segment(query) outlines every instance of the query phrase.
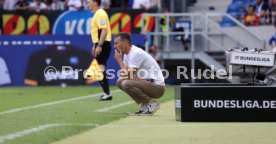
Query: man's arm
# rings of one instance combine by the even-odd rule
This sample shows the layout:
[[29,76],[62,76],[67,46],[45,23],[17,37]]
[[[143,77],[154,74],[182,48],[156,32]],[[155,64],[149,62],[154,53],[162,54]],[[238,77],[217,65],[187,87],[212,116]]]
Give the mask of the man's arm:
[[115,54],[114,57],[115,59],[118,63],[120,67],[120,70],[123,72],[127,72],[127,68],[123,62],[122,56],[122,52],[117,50],[115,50]]
[[102,45],[104,42],[106,38],[107,34],[108,33],[106,28],[102,28],[101,31],[100,39],[99,40],[98,45]]
[[136,70],[135,68],[131,68],[125,67],[127,66],[123,63],[122,56],[122,52],[117,52],[119,51],[115,50],[115,56],[114,56],[120,67],[121,72],[121,76],[124,78],[128,79],[139,80],[139,79],[136,74]]
[[102,46],[106,38],[107,34],[107,29],[106,28],[102,28],[101,31],[100,37],[98,43],[98,44],[95,50],[95,57],[99,55],[102,51]]

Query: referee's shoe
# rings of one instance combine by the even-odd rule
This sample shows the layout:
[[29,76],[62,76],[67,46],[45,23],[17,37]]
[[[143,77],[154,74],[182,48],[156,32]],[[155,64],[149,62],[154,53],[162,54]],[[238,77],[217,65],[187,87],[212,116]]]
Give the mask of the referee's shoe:
[[112,100],[112,96],[110,95],[105,94],[103,95],[99,98],[99,101],[107,101]]

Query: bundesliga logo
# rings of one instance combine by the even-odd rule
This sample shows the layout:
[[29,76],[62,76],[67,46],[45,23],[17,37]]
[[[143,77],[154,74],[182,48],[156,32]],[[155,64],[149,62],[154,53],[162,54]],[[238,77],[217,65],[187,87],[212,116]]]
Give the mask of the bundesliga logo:
[[271,60],[268,58],[254,57],[245,57],[241,56],[240,59],[240,60],[244,60],[255,61],[259,61],[268,62]]

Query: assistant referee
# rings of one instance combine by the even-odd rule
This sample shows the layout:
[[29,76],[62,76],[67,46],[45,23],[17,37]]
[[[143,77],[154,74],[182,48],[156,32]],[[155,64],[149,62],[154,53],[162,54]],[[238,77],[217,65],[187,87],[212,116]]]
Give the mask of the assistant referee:
[[104,93],[100,98],[99,100],[112,100],[112,96],[111,96],[109,88],[109,83],[106,74],[105,69],[107,62],[108,59],[110,55],[111,49],[111,42],[110,44],[111,38],[111,31],[109,19],[107,14],[104,9],[100,9],[101,1],[102,0],[87,0],[87,3],[89,8],[94,14],[93,18],[91,22],[91,34],[92,40],[94,45],[92,51],[91,49],[92,54],[97,60],[100,66],[100,67],[103,71],[104,77],[102,81],[100,81],[100,84],[104,92]]

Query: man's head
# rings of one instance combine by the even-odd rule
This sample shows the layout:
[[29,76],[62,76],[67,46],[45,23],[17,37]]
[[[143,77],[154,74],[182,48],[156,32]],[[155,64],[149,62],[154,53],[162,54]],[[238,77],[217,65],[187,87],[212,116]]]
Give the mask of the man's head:
[[247,9],[248,13],[253,15],[255,13],[255,9],[254,5],[248,5]]
[[90,10],[94,11],[95,9],[99,8],[101,4],[101,0],[87,0],[87,4],[89,9]]
[[154,45],[153,44],[150,48],[150,51],[154,54],[156,54],[158,50],[156,46]]
[[128,53],[130,49],[132,41],[131,43],[131,40],[130,35],[127,33],[120,33],[116,35],[115,38],[114,42],[114,46],[117,51],[122,51],[124,53]]

